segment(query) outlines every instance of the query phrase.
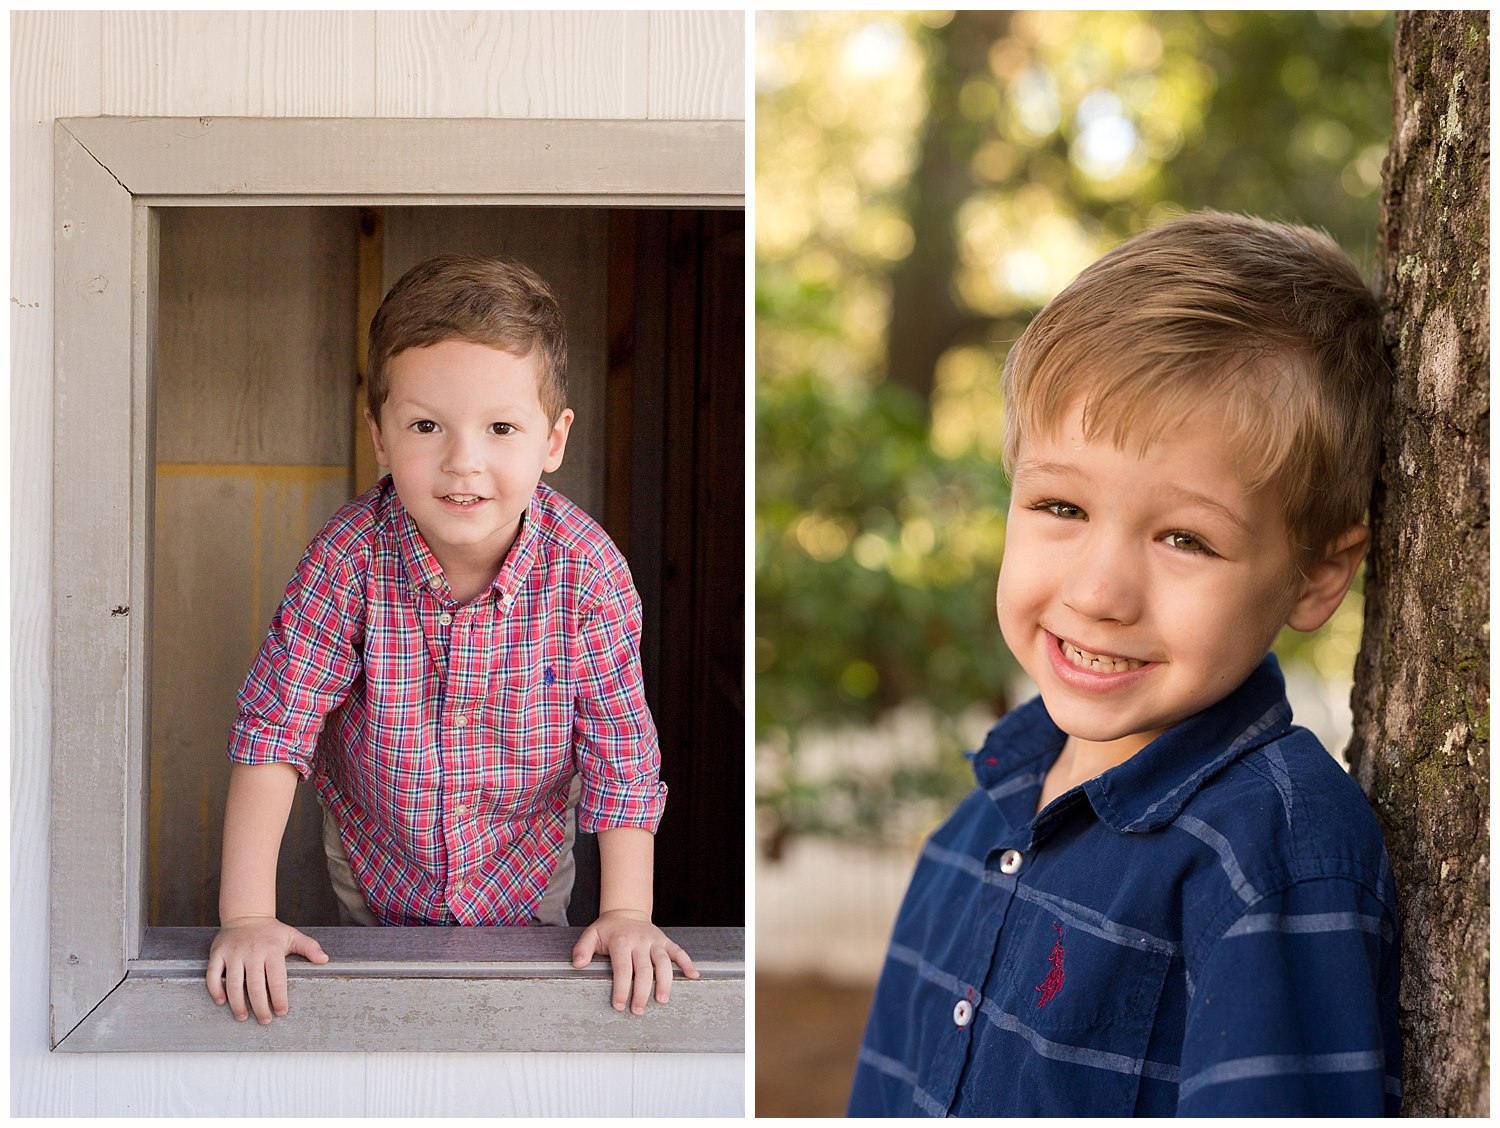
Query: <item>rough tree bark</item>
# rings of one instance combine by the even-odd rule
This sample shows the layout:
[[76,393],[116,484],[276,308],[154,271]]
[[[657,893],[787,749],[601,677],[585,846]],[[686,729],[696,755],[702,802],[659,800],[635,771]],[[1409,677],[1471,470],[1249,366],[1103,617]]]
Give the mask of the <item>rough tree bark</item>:
[[1403,917],[1401,1001],[1406,1115],[1485,1116],[1488,1112],[1489,857],[1488,574],[1488,267],[1489,101],[1488,18],[1485,12],[1429,11],[1398,14],[1396,27],[1393,137],[1381,200],[1385,328],[1397,375],[1372,512],[1374,524],[1363,646],[1356,669],[1351,761],[1382,822],[1392,860]]

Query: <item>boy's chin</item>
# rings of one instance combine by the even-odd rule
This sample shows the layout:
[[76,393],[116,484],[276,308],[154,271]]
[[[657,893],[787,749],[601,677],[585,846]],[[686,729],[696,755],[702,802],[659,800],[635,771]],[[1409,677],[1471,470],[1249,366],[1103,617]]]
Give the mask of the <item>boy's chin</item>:
[[1121,724],[1119,717],[1099,717],[1096,710],[1078,708],[1074,702],[1056,700],[1043,693],[1042,697],[1052,721],[1072,740],[1094,745],[1109,745],[1118,749],[1143,747],[1167,730],[1175,721],[1161,724],[1158,718],[1140,719],[1145,724]]

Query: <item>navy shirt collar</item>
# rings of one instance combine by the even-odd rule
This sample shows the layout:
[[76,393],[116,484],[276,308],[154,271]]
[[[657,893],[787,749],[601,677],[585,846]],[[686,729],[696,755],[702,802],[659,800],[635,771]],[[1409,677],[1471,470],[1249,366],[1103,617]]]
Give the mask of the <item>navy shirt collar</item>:
[[[1219,771],[1247,752],[1281,736],[1291,728],[1291,709],[1286,699],[1284,680],[1275,656],[1270,653],[1239,687],[1219,702],[1179,723],[1121,764],[1082,784],[1081,789],[1101,821],[1122,833],[1156,830],[1172,821],[1197,791]],[[1042,779],[1060,751],[1067,736],[1052,721],[1039,696],[1007,714],[988,734],[983,747],[973,756],[976,777],[1015,826],[1029,822]],[[1018,819],[1018,802],[1029,802],[1033,807]]]

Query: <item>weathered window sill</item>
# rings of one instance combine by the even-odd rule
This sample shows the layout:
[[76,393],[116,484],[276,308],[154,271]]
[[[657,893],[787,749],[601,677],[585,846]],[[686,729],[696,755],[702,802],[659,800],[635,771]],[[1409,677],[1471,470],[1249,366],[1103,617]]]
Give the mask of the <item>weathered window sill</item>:
[[327,965],[312,965],[294,957],[288,964],[291,1013],[266,1025],[236,1021],[225,1007],[216,1007],[205,990],[206,956],[213,928],[149,928],[139,958],[128,961],[125,979],[55,1048],[59,1051],[389,1051],[743,1052],[745,1035],[743,928],[671,928],[670,935],[686,949],[702,975],[696,982],[675,977],[670,1004],[650,1003],[644,1016],[616,1012],[610,1007],[611,972],[608,960],[598,959],[581,971],[570,966],[571,951],[581,928],[308,928],[332,958]]

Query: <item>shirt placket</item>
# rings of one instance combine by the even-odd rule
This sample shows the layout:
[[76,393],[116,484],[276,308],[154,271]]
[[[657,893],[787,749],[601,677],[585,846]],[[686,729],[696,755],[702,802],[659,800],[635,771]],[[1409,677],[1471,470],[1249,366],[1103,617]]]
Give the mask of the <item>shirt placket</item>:
[[979,896],[972,901],[969,916],[958,925],[970,940],[964,946],[960,973],[950,988],[952,1006],[950,1018],[953,1044],[952,1052],[941,1054],[933,1061],[934,1072],[923,1087],[949,1115],[954,1112],[972,1062],[989,1052],[982,1048],[988,1040],[986,1027],[984,986],[990,981],[998,953],[1004,951],[1007,923],[1034,844],[1029,828],[1023,827],[1003,832],[1000,843],[987,851]]
[[469,916],[475,897],[473,886],[476,842],[473,825],[481,768],[479,757],[482,727],[479,716],[488,687],[484,620],[489,602],[481,599],[462,607],[445,607],[436,619],[447,651],[447,679],[441,714],[443,785],[439,819],[448,862],[444,895],[450,911],[461,920]]

